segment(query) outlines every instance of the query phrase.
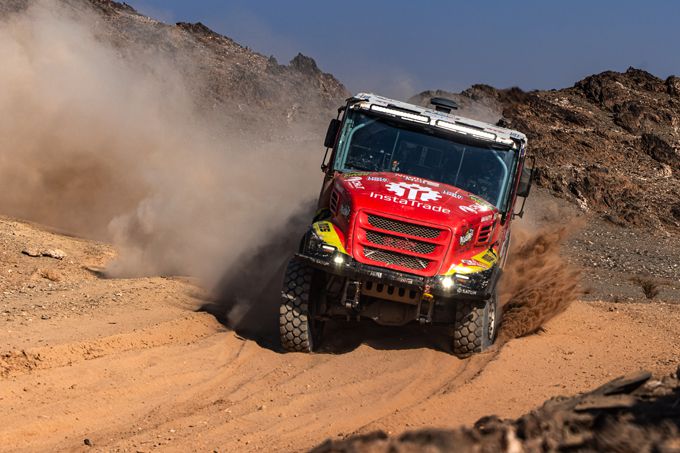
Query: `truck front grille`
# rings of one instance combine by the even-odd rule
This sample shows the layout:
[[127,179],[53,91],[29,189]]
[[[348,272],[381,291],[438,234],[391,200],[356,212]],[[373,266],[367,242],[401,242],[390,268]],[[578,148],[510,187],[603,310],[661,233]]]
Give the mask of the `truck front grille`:
[[354,229],[353,240],[354,255],[357,260],[363,263],[375,266],[381,266],[418,275],[427,276],[435,275],[439,269],[449,246],[451,239],[451,230],[439,228],[377,214],[360,211],[357,215]]
[[399,253],[364,246],[363,249],[364,255],[371,260],[382,262],[386,264],[399,266],[414,270],[419,270],[421,271],[427,268],[431,262],[430,260],[415,257]]
[[369,214],[368,216],[368,223],[372,226],[381,229],[390,231],[424,238],[435,239],[440,235],[442,230],[435,228],[419,225]]
[[373,244],[387,246],[421,254],[429,254],[435,251],[436,245],[431,243],[423,242],[401,237],[368,230],[366,232],[366,236],[369,242]]

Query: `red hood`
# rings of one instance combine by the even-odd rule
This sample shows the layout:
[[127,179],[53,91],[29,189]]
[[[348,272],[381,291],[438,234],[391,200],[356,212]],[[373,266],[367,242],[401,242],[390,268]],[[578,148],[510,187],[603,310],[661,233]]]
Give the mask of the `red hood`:
[[341,192],[346,192],[351,200],[353,210],[366,209],[448,227],[453,229],[464,223],[473,225],[486,220],[497,213],[496,208],[481,198],[463,190],[453,186],[399,173],[383,172],[379,173],[349,173],[338,175],[336,184]]
[[426,276],[446,272],[467,256],[489,248],[493,241],[494,227],[498,218],[498,211],[483,199],[456,187],[398,173],[349,173],[336,176],[335,189],[331,197],[331,211],[337,214],[335,218],[343,233],[346,250],[360,262]]

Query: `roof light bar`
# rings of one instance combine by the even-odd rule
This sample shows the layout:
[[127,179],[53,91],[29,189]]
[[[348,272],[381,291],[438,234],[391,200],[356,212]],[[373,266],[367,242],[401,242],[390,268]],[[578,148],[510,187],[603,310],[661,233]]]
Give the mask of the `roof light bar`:
[[399,117],[404,119],[408,119],[414,121],[422,123],[429,123],[430,118],[426,116],[408,113],[396,109],[392,109],[373,104],[370,106],[370,110],[377,112]]
[[495,141],[497,137],[496,134],[484,131],[479,130],[472,128],[441,120],[437,120],[436,125],[445,129],[482,139]]

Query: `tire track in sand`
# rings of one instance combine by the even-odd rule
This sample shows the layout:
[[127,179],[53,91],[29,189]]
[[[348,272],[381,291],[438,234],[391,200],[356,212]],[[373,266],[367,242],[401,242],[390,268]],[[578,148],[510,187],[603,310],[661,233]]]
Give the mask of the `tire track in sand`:
[[0,354],[0,378],[5,378],[38,370],[67,366],[80,362],[132,350],[144,349],[179,343],[193,342],[224,329],[213,317],[204,313],[190,313],[181,318],[161,323],[131,332],[114,335],[102,338],[67,343],[51,346],[9,351]]

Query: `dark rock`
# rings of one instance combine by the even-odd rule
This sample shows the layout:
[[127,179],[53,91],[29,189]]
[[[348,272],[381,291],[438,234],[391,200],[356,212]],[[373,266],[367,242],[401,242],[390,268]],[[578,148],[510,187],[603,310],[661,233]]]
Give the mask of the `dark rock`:
[[676,220],[680,220],[680,203],[678,203],[671,207],[671,214]]
[[310,57],[306,56],[299,52],[290,62],[290,67],[304,74],[311,75],[316,75],[321,73],[314,59]]
[[200,35],[216,37],[222,37],[220,35],[209,28],[200,22],[192,23],[183,22],[179,22],[175,24],[177,27],[195,34]]
[[665,85],[666,84],[668,94],[674,97],[680,97],[680,78],[676,76],[671,76],[666,79]]
[[672,375],[644,386],[650,377],[650,373],[640,372],[619,378],[590,392],[569,398],[559,397],[546,401],[543,406],[515,420],[501,420],[493,416],[480,419],[471,429],[463,427],[452,430],[426,429],[406,432],[394,437],[388,437],[382,431],[377,435],[356,436],[340,441],[326,441],[313,452],[348,452],[453,451],[465,452],[504,451],[676,451],[680,444],[680,411],[676,408],[680,395],[680,381]]
[[642,135],[641,140],[641,148],[651,157],[658,162],[667,164],[672,167],[680,168],[680,159],[674,148],[663,139],[657,135],[648,133]]

